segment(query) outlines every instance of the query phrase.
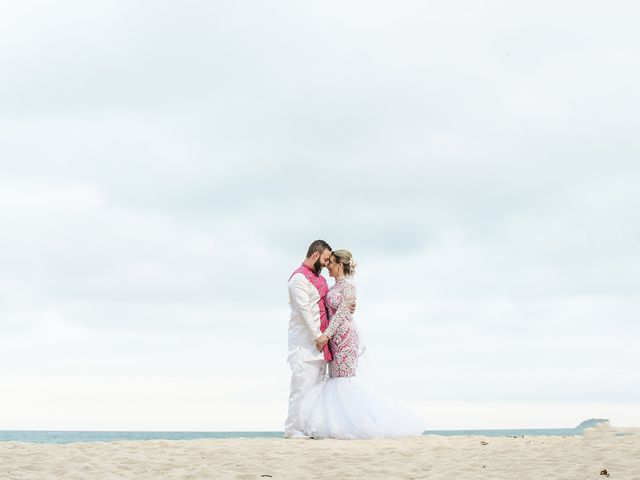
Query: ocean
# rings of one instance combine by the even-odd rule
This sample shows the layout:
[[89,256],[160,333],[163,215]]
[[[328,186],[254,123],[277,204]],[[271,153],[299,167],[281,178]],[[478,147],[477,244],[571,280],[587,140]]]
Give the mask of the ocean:
[[[247,438],[283,438],[283,431],[258,431],[254,432],[244,431],[211,432],[161,431],[37,431],[15,430],[0,430],[0,441],[16,441],[21,442],[62,444],[80,442],[98,442],[154,440],[184,440],[207,439]],[[606,419],[590,419],[573,428],[537,429],[518,429],[458,430],[427,430],[422,435],[465,436],[512,437],[549,435],[554,436],[564,436],[581,435],[585,429],[607,421]]]

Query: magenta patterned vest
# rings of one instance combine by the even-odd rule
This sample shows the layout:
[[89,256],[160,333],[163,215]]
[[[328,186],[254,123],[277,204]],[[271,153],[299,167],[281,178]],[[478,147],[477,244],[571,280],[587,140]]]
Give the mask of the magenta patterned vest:
[[[293,272],[289,279],[290,280],[296,273],[302,273],[318,291],[320,298],[318,302],[318,305],[320,313],[321,332],[325,331],[329,324],[329,320],[325,303],[325,298],[328,291],[328,287],[325,278],[321,275],[317,274],[309,267],[303,263],[300,267]],[[327,343],[323,349],[324,357],[325,361],[329,362],[332,361],[332,356]]]

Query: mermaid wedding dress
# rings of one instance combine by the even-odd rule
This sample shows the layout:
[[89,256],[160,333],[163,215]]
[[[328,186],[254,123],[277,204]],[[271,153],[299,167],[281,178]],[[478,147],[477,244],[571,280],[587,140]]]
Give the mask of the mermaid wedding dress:
[[300,422],[306,435],[319,438],[359,439],[389,437],[399,437],[421,435],[424,430],[423,422],[419,417],[399,404],[377,392],[356,376],[357,366],[361,348],[358,331],[353,322],[349,307],[356,299],[355,287],[350,277],[341,277],[327,293],[326,302],[330,322],[324,334],[330,338],[329,345],[334,360],[329,363],[329,378],[310,388],[302,401],[300,411]]

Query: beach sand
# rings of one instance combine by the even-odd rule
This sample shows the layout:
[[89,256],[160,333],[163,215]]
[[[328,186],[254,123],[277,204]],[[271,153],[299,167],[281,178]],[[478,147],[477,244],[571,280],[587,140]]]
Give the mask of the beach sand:
[[[0,442],[0,479],[7,479],[240,479],[327,478],[346,479],[350,478],[447,479],[459,480],[464,479],[610,479],[640,480],[640,428],[614,428],[605,423],[586,430],[583,436],[482,437],[478,436],[454,437],[430,436],[402,439],[348,441],[333,440],[237,439],[121,441],[99,443],[43,444],[12,442]],[[606,468],[610,477],[599,474]]]

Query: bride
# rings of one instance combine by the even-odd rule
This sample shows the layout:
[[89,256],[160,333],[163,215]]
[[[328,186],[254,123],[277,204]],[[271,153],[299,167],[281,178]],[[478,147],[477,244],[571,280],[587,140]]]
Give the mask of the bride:
[[337,250],[332,252],[328,265],[329,275],[335,279],[335,283],[329,290],[326,296],[326,305],[330,322],[323,335],[317,339],[317,346],[319,350],[328,342],[333,358],[329,365],[329,379],[310,388],[305,395],[300,408],[300,422],[306,435],[319,438],[361,439],[370,438],[421,435],[424,429],[420,418],[400,405],[385,397],[364,383],[356,376],[359,356],[364,350],[349,307],[356,301],[356,291],[353,279],[356,265],[350,252],[346,250]]

